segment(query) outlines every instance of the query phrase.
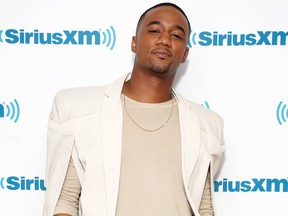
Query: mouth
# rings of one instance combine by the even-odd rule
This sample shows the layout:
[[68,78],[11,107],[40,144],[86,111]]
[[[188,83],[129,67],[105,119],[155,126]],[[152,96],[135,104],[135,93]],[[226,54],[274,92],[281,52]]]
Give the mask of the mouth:
[[153,50],[152,49],[152,54],[153,54],[162,59],[170,58],[172,55],[173,54],[169,51],[165,49],[162,49],[158,48]]

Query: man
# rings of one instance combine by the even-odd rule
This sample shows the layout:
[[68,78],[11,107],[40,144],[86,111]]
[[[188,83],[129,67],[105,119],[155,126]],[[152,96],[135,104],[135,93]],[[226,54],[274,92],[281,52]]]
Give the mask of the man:
[[185,62],[189,51],[187,46],[190,30],[189,20],[181,8],[174,4],[168,3],[161,3],[145,11],[139,20],[136,31],[136,36],[132,37],[131,49],[136,54],[132,72],[117,80],[108,86],[102,87],[87,87],[62,90],[56,95],[49,121],[48,138],[48,149],[46,173],[46,194],[43,216],[50,216],[55,215],[60,216],[74,215],[93,216],[169,216],[214,215],[213,178],[219,167],[224,150],[222,130],[223,124],[221,117],[210,110],[186,100],[173,90],[173,81],[177,70],[180,64]]

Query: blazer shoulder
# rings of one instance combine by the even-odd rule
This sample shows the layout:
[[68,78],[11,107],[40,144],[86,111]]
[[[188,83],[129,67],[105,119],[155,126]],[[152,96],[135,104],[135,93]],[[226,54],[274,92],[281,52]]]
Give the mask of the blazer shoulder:
[[52,109],[50,116],[50,120],[51,119],[59,123],[62,123],[74,118],[90,115],[97,113],[101,110],[101,102],[103,98],[106,86],[89,86],[87,87],[79,87],[64,89],[59,90],[56,94],[54,98]]
[[190,109],[190,111],[194,113],[197,117],[202,131],[211,135],[218,138],[218,139],[222,139],[222,137],[224,122],[222,116],[216,112],[208,108],[202,106],[191,101],[188,101]]

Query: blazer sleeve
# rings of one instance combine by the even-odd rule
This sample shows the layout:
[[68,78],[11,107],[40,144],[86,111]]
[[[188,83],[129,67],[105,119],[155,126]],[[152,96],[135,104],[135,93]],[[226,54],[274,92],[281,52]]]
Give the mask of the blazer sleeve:
[[211,152],[211,156],[212,158],[210,166],[210,179],[211,193],[212,203],[214,211],[214,214],[217,215],[217,207],[215,201],[214,183],[215,179],[220,172],[222,166],[225,160],[225,143],[223,135],[223,131],[224,123],[222,117],[216,115],[217,123],[217,134],[216,132],[219,142],[219,144],[215,146],[214,150],[212,151]]
[[61,108],[61,99],[56,95],[54,99],[51,113],[48,121],[47,140],[47,153],[46,157],[45,180],[45,185],[46,189],[45,194],[45,198],[43,210],[43,216],[53,216],[56,205],[60,194],[65,177],[69,162],[72,152],[74,144],[75,139],[73,134],[73,119],[62,122],[61,119],[62,112],[65,112]]
[[214,116],[217,120],[215,124],[216,124],[217,128],[215,131],[216,136],[218,137],[219,143],[213,151],[211,151],[212,160],[211,169],[212,176],[214,179],[219,172],[219,171],[225,159],[225,144],[223,132],[224,128],[224,122],[222,118],[218,115]]

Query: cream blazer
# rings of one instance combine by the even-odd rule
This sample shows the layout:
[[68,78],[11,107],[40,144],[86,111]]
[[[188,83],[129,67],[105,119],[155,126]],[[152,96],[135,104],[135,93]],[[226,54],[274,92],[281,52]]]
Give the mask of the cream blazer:
[[[62,90],[57,93],[54,100],[48,126],[47,157],[45,179],[46,189],[43,216],[52,216],[63,184],[70,157],[72,155],[82,188],[79,210],[79,216],[115,216],[119,183],[121,154],[122,128],[122,106],[120,94],[127,75],[118,79],[108,86],[75,88]],[[213,179],[221,163],[225,151],[222,131],[223,125],[222,117],[208,109],[187,100],[174,91],[178,102],[182,147],[182,174],[187,198],[195,214],[199,216],[198,211],[205,183],[207,172],[210,166],[212,193],[212,197],[214,208]]]

